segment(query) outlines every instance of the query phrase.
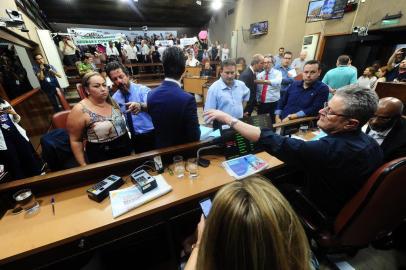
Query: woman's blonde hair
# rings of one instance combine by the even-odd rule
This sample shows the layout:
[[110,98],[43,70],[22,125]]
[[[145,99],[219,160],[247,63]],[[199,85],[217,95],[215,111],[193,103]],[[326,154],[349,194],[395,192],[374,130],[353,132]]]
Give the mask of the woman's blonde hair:
[[259,176],[253,176],[240,181],[234,182],[222,188],[216,196],[202,236],[197,261],[197,269],[210,270],[225,270],[229,269],[238,270],[260,270],[264,269],[281,270],[299,270],[310,269],[310,250],[304,230],[298,218],[288,202],[283,196],[270,182]]
[[[91,78],[95,76],[99,76],[103,78],[104,81],[106,79],[98,72],[89,72],[85,74],[82,79],[82,85],[85,90],[85,91],[84,91],[87,98],[89,95],[88,91],[86,91],[86,89],[89,88],[89,83]],[[116,109],[120,110],[119,106],[112,98],[109,93],[109,95],[107,97],[106,102],[113,106]]]

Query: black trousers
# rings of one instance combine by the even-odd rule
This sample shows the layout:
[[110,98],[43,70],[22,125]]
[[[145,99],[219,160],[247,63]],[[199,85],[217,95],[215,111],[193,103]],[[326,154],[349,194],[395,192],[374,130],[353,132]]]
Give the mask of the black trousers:
[[66,66],[75,66],[75,64],[78,60],[76,56],[77,55],[65,55],[63,61]]
[[277,106],[278,101],[274,101],[276,102],[264,103],[259,103],[258,110],[258,114],[269,114],[269,115],[271,118],[272,123],[275,123],[275,110]]
[[58,100],[57,96],[56,91],[48,92],[50,91],[44,91],[48,98],[53,108],[55,113],[60,111]]
[[129,155],[131,154],[130,139],[127,133],[111,141],[102,143],[95,143],[87,142],[86,147],[86,152],[87,158],[89,163],[94,163],[98,162],[112,159]]
[[149,132],[140,134],[132,134],[131,139],[133,147],[135,153],[140,153],[152,150],[156,149],[155,148],[155,132],[154,130]]
[[9,132],[2,129],[3,134],[7,148],[7,150],[0,150],[0,163],[5,165],[5,170],[9,172],[11,177],[10,178],[11,180],[15,180],[33,176],[41,174],[41,167],[42,163],[38,157],[33,147],[29,141],[28,141],[13,127],[9,134],[6,134]]

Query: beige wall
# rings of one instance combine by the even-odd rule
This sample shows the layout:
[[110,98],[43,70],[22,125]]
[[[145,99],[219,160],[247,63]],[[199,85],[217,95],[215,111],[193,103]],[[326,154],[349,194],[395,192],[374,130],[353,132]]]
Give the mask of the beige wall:
[[[236,31],[238,36],[237,47],[237,56],[245,57],[248,61],[254,53],[275,54],[280,46],[282,46],[291,51],[296,55],[300,52],[301,44],[303,38],[305,27],[305,15],[307,8],[307,0],[239,0],[236,4],[234,14],[225,18],[224,13],[231,7],[228,7],[219,12],[217,21],[209,23],[210,38],[212,41],[218,40],[222,43],[230,44],[231,40],[231,31]],[[251,23],[257,22],[268,20],[269,26],[268,34],[255,39],[249,39],[249,28]]]
[[[363,3],[360,3],[357,11],[351,12],[344,15],[343,19],[317,22],[311,23],[305,23],[305,17],[309,0],[238,0],[235,5],[235,10],[234,14],[225,18],[224,13],[232,7],[226,7],[218,13],[218,20],[209,24],[210,37],[211,41],[218,40],[222,43],[230,44],[231,40],[231,31],[236,30],[238,34],[238,39],[237,56],[243,56],[249,61],[250,57],[256,53],[261,53],[265,54],[270,53],[275,54],[278,48],[282,46],[291,51],[296,55],[300,52],[303,36],[308,34],[321,33],[321,35],[346,34],[351,34],[353,26],[364,26],[371,21],[370,30],[382,29],[381,20],[387,13],[394,14],[401,10],[405,13],[406,7],[406,0],[367,0]],[[255,39],[249,39],[248,32],[243,40],[241,28],[248,30],[251,23],[265,20],[269,20],[269,30],[268,35]],[[394,26],[406,26],[406,14],[400,20],[399,24]]]

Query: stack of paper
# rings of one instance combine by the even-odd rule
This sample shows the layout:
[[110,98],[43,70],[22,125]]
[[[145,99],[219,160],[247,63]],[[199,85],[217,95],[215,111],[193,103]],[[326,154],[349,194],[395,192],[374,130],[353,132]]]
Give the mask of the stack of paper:
[[241,179],[258,172],[268,167],[268,165],[265,161],[258,157],[252,154],[248,155],[229,160],[225,161],[222,163],[225,169],[229,175],[234,177],[237,179]]
[[172,187],[167,183],[162,175],[157,175],[159,176],[154,176],[157,182],[157,188],[144,194],[142,194],[136,186],[133,186],[128,188],[111,191],[109,192],[110,197],[112,212],[114,218],[119,216],[146,203],[167,193],[171,191]]

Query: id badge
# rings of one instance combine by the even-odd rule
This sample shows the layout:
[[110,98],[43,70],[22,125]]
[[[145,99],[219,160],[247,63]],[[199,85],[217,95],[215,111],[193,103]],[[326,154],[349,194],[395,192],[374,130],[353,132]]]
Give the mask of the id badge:
[[49,84],[51,81],[52,80],[48,77],[46,77],[46,80]]
[[4,124],[1,125],[3,129],[7,130],[10,129],[10,126],[4,123]]
[[16,85],[20,85],[20,84],[19,80],[16,80]]

